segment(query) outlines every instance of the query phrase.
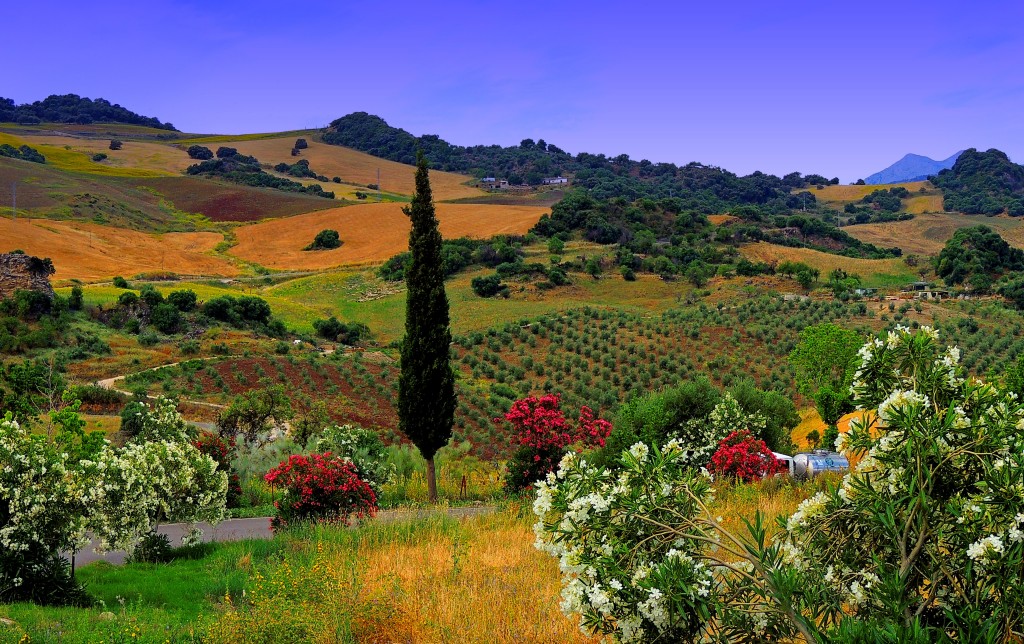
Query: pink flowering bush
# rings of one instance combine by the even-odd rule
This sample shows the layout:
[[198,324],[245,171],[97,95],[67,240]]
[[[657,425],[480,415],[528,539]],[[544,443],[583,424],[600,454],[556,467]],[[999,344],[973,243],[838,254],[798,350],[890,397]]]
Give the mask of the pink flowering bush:
[[292,455],[265,475],[265,481],[282,491],[282,498],[274,503],[278,513],[272,520],[272,527],[277,530],[302,522],[346,522],[352,517],[374,516],[378,508],[376,496],[370,485],[359,477],[356,467],[351,461],[326,452],[307,455]]
[[519,448],[509,462],[505,486],[512,491],[519,491],[527,488],[556,469],[560,460],[571,447],[603,447],[613,428],[608,421],[596,418],[592,410],[585,406],[581,407],[579,418],[574,425],[569,423],[561,409],[559,395],[548,394],[539,398],[532,396],[516,401],[503,417],[513,428],[512,442]]
[[714,474],[727,476],[742,482],[753,482],[783,471],[782,465],[768,448],[764,441],[756,438],[746,429],[732,432],[720,442],[708,468]]

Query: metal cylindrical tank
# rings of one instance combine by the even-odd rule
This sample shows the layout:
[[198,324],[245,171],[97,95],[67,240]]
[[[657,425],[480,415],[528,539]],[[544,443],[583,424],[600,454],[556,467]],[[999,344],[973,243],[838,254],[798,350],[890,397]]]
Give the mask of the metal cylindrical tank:
[[811,478],[825,472],[843,472],[849,470],[849,460],[840,453],[823,450],[816,450],[809,453],[798,453],[793,458],[793,474],[796,478],[805,479]]

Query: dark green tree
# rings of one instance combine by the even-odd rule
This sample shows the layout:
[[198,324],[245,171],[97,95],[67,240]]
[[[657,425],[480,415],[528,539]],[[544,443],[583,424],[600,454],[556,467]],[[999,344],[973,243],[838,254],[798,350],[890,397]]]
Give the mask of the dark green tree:
[[449,323],[449,305],[444,286],[444,274],[442,264],[442,240],[433,205],[426,158],[421,152],[417,155],[416,192],[409,207],[404,209],[412,224],[409,244],[412,260],[406,271],[407,294],[406,317],[406,333],[401,345],[401,372],[399,382],[398,411],[400,431],[416,445],[427,464],[427,479],[430,502],[437,502],[437,490],[434,457],[438,450],[447,444],[451,436],[456,402],[454,390],[454,374],[450,364],[451,333]]

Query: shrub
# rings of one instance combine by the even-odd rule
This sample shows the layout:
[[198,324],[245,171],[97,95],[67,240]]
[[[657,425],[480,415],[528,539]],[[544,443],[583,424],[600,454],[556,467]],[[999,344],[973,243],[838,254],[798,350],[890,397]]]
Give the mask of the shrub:
[[803,502],[772,537],[759,513],[749,521],[745,537],[731,533],[707,508],[712,496],[710,475],[695,471],[683,461],[684,446],[675,440],[654,449],[639,443],[621,454],[615,468],[601,469],[569,454],[556,476],[537,486],[538,547],[563,560],[564,611],[579,614],[582,629],[632,641],[761,641],[854,642],[1012,641],[1024,616],[1024,502],[1019,491],[1024,487],[1024,406],[1004,389],[965,377],[958,349],[940,346],[936,331],[922,326],[918,332],[902,327],[873,340],[862,348],[853,386],[856,404],[867,412],[836,445],[857,464],[842,480]]
[[92,155],[91,159],[95,162],[100,162],[108,158],[108,155],[104,153],[97,153],[93,155]]
[[213,158],[214,154],[209,148],[199,145],[192,145],[187,149],[187,153],[190,158],[200,160],[209,160]]
[[370,485],[359,477],[355,466],[351,461],[329,454],[314,453],[309,455],[292,455],[265,475],[266,482],[282,490],[282,498],[274,503],[277,513],[270,524],[275,531],[297,524],[308,522],[345,523],[353,516],[359,518],[376,515],[377,499]]
[[68,300],[68,307],[72,310],[81,310],[84,305],[84,294],[82,286],[74,285],[71,290],[70,296]]
[[757,439],[746,430],[732,432],[720,442],[708,468],[714,474],[727,476],[742,482],[751,482],[781,472],[782,466],[762,440]]
[[112,281],[113,286],[117,288],[126,289],[130,288],[129,284],[124,278],[120,276],[115,276]]
[[169,303],[165,302],[157,305],[151,310],[150,321],[153,326],[162,333],[169,334],[173,333],[177,330],[181,320],[181,316],[179,310]]
[[387,449],[377,432],[351,425],[338,426],[332,424],[322,429],[321,433],[313,437],[310,446],[313,451],[323,453],[327,452],[349,460],[355,465],[359,477],[368,483],[378,497],[382,488],[394,478],[395,473],[394,468],[389,462]]
[[195,292],[189,289],[175,290],[168,294],[167,298],[167,302],[173,306],[179,311],[184,312],[189,312],[195,310],[197,303],[197,296]]
[[322,250],[327,250],[339,248],[343,243],[340,239],[338,231],[330,229],[324,229],[319,232],[311,243],[303,249],[307,251]]
[[119,306],[130,308],[136,306],[139,301],[138,295],[133,292],[130,291],[119,294],[118,301]]
[[139,344],[144,347],[152,347],[159,343],[159,336],[155,333],[151,331],[146,331],[139,334],[138,339]]
[[237,508],[241,497],[240,477],[231,467],[232,453],[235,447],[234,439],[225,439],[214,433],[205,431],[200,433],[198,438],[192,443],[201,453],[213,459],[217,464],[217,471],[224,472],[227,477],[226,508]]
[[492,275],[475,277],[471,281],[471,287],[475,294],[481,297],[492,297],[496,295],[507,296],[509,290],[507,286],[503,284],[499,275],[496,274]]
[[234,157],[238,155],[237,149],[229,147],[221,146],[216,150],[216,156],[218,159],[222,159]]
[[571,446],[584,447],[603,447],[611,431],[611,424],[605,420],[597,419],[589,407],[581,407],[579,418],[575,426],[570,426],[561,409],[559,395],[548,394],[539,398],[532,396],[516,401],[502,418],[512,426],[512,441],[518,448],[509,463],[506,476],[506,488],[516,492],[526,489],[555,470],[559,462]]
[[369,329],[365,324],[357,322],[343,322],[332,316],[327,319],[313,321],[313,328],[318,335],[328,340],[340,342],[347,345],[354,346],[371,335]]
[[110,141],[109,145],[109,149],[113,151],[121,150],[123,146],[122,141],[115,139]]
[[145,284],[140,288],[139,297],[150,307],[155,307],[164,301],[163,295],[151,284]]
[[306,139],[302,138],[297,138],[293,147],[298,150],[307,149],[308,145]]

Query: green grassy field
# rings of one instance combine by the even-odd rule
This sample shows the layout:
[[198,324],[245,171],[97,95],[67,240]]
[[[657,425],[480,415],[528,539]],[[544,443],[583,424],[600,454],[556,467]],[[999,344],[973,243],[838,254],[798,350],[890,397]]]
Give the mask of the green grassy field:
[[[132,167],[117,167],[95,162],[85,153],[50,145],[34,144],[30,146],[39,151],[46,159],[46,164],[65,171],[86,174],[113,177],[127,177],[142,178],[168,176],[172,173]],[[24,140],[14,136],[0,132],[0,144],[7,144],[16,147],[27,144]]]

